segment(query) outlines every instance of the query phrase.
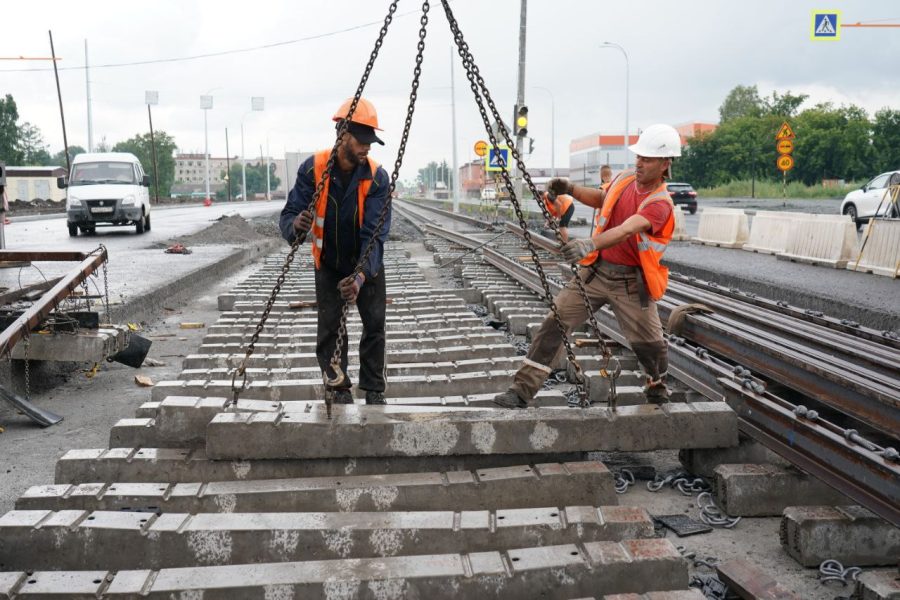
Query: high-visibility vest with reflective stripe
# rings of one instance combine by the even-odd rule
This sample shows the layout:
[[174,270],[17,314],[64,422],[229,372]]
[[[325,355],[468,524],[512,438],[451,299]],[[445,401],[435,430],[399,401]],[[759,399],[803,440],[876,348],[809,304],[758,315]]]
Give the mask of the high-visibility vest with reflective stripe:
[[[551,200],[548,194],[545,194],[544,199],[549,213],[557,219],[561,219],[565,214],[574,202],[574,198],[567,194],[562,194],[557,197],[557,202]],[[561,206],[557,211],[557,203]]]
[[[673,235],[675,226],[674,206],[665,184],[663,183],[640,204],[638,211],[655,202],[667,202],[673,209],[658,236],[647,232],[639,232],[636,236],[640,265],[648,293],[651,299],[658,300],[663,297],[667,287],[669,269],[661,264],[661,259]],[[593,235],[599,234],[606,228],[615,205],[625,190],[635,179],[634,171],[626,171],[617,176],[610,185],[602,208],[596,220]],[[594,251],[582,259],[581,264],[588,265],[593,264],[600,255],[599,251]]]
[[[330,179],[330,175],[325,182],[315,207],[315,218],[311,229],[313,240],[311,247],[316,269],[320,269],[324,242],[324,228]],[[362,227],[364,215],[366,197],[379,167],[378,163],[369,157],[368,160],[371,171],[371,179],[360,179],[358,183],[357,205],[358,221],[359,226]],[[314,155],[314,185],[317,186],[323,175],[332,150],[322,150]]]

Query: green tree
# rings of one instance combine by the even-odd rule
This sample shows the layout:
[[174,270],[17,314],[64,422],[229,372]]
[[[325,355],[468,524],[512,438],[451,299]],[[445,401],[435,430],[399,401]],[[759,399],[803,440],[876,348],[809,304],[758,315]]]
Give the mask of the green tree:
[[796,134],[794,154],[796,165],[788,177],[798,179],[808,185],[819,183],[823,179],[839,178],[850,180],[871,176],[874,157],[871,142],[871,124],[864,109],[852,105],[835,108],[828,102],[803,111],[795,120],[793,126]]
[[789,91],[784,94],[780,94],[776,91],[773,91],[771,100],[768,99],[764,102],[765,106],[765,112],[771,115],[787,118],[791,118],[795,116],[799,108],[806,99],[808,99],[808,95],[804,94],[794,95]]
[[[53,166],[60,166],[65,167],[67,163],[64,151],[60,150],[51,157],[48,165]],[[82,146],[72,145],[74,146],[69,146],[68,151],[70,161],[77,155],[87,152]]]
[[748,86],[738,85],[729,92],[719,109],[720,119],[720,123],[723,124],[732,119],[749,116],[751,117],[758,116],[765,110],[765,103],[760,99],[757,87],[756,85]]
[[884,108],[876,112],[872,128],[872,143],[874,172],[872,174],[900,168],[900,110]]
[[4,98],[0,100],[0,160],[5,162],[9,165],[17,165],[22,163],[23,159],[23,154],[19,147],[19,131],[18,120],[19,116],[16,103],[12,95],[7,94]]
[[35,126],[25,121],[19,128],[19,145],[23,156],[22,163],[28,165],[47,165],[51,158],[48,151],[40,130]]
[[[156,151],[157,163],[159,171],[159,195],[167,198],[170,194],[170,190],[174,180],[175,164],[174,155],[177,149],[174,139],[164,131],[155,131],[154,136]],[[130,152],[138,158],[145,172],[150,178],[151,187],[150,192],[152,197],[156,195],[153,158],[150,136],[149,132],[144,134],[139,134],[123,142],[119,142],[112,148],[112,152]]]

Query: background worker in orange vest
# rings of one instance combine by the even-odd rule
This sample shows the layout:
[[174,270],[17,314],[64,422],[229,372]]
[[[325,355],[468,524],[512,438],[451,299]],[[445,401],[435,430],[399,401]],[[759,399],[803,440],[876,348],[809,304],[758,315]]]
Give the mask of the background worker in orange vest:
[[544,201],[550,214],[559,220],[558,226],[562,240],[566,243],[569,239],[568,232],[568,227],[575,210],[574,199],[569,194],[562,194],[556,195],[545,192],[543,196]]
[[[668,279],[668,270],[659,263],[674,230],[674,209],[665,184],[673,158],[680,156],[680,137],[672,126],[659,124],[647,128],[629,149],[636,155],[636,170],[622,172],[604,189],[575,186],[567,179],[555,178],[548,183],[548,193],[567,193],[586,205],[601,209],[593,237],[569,241],[562,248],[565,260],[582,264],[579,272],[594,313],[605,304],[610,304],[622,331],[647,375],[646,395],[649,402],[662,403],[669,399],[665,382],[667,366],[667,347],[655,302],[664,295]],[[562,338],[552,314],[544,320],[510,389],[494,398],[494,403],[504,408],[526,408],[551,371],[551,364],[562,346]],[[576,285],[571,281],[554,299],[563,324],[569,332],[586,322],[589,315]]]
[[[368,154],[372,143],[384,144],[377,136],[378,120],[374,106],[367,99],[360,99],[338,148],[336,158],[317,205],[312,206],[314,193],[324,171],[331,151],[322,149],[299,166],[296,182],[280,215],[280,228],[284,238],[292,243],[297,235],[308,233],[306,243],[310,244],[315,262],[315,287],[318,312],[316,355],[320,369],[331,377],[336,376],[329,367],[335,346],[343,302],[356,303],[363,327],[359,348],[359,388],[365,391],[366,404],[385,404],[385,331],[386,289],[383,268],[383,249],[390,227],[390,211],[381,230],[376,232],[375,227],[388,195],[389,175]],[[341,367],[346,376],[346,385],[336,391],[335,403],[353,404],[350,379],[347,373],[348,356],[346,335],[343,342]],[[361,273],[354,277],[353,273],[357,263],[373,236],[375,245]],[[352,99],[347,99],[332,118],[339,124],[347,116]]]

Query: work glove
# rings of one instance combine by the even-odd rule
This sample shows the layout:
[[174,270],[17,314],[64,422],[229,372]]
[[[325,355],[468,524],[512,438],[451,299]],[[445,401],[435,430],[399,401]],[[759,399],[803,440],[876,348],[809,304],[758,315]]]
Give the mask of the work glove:
[[309,232],[313,222],[313,217],[312,212],[308,210],[304,210],[297,215],[293,222],[293,227],[296,235],[300,236]]
[[341,280],[338,285],[341,296],[344,301],[351,304],[355,302],[361,289],[365,281],[364,274],[360,273],[354,276],[349,276]]
[[571,195],[574,189],[574,186],[568,178],[557,178],[555,177],[550,179],[547,185],[547,191],[549,194],[552,201],[558,196],[563,194],[567,194]]
[[572,263],[578,262],[584,258],[590,253],[596,250],[591,238],[581,238],[572,240],[562,246],[561,251],[566,261]]

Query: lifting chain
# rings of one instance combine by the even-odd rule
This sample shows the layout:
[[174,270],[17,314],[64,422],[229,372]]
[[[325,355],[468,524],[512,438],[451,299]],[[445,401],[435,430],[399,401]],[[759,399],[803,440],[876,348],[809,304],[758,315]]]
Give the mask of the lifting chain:
[[24,373],[25,395],[25,399],[30,401],[30,363],[29,356],[30,336],[25,336],[24,341]]
[[[110,307],[109,288],[108,279],[108,259],[104,260],[102,269],[104,290],[103,299],[105,312],[106,322],[108,324],[112,323]],[[105,246],[101,244],[95,252],[106,252]]]
[[[507,146],[549,226],[554,233],[559,243],[563,243],[557,222],[550,214],[530,176],[520,155],[515,146],[483,79],[449,5],[449,0],[441,0],[469,82],[491,144],[495,147],[499,147],[497,136],[492,129],[487,109],[489,109]],[[503,167],[501,174],[529,251],[554,319],[562,337],[568,361],[574,366],[577,391],[581,407],[587,407],[590,403],[586,392],[584,372],[576,358],[567,330],[562,321],[519,202],[508,170]],[[615,381],[621,369],[602,336],[577,266],[573,264],[571,268],[578,291],[584,303],[591,328],[599,342],[604,361],[600,374],[610,379],[609,405],[614,411],[616,406],[616,388]]]
[[[278,277],[259,321],[247,347],[245,355],[239,367],[232,372],[232,404],[236,405],[240,394],[247,388],[248,380],[246,369],[249,360],[255,350],[255,346],[263,330],[300,245],[305,241],[306,234],[296,236],[285,259]],[[381,27],[378,36],[350,105],[347,116],[339,123],[334,144],[322,176],[317,185],[311,201],[311,207],[316,205],[333,166],[341,140],[356,109],[362,94],[397,8],[398,0],[393,0]],[[329,416],[331,412],[332,396],[328,389],[328,377],[326,372],[324,376],[326,383],[326,405]],[[240,387],[237,382],[239,375],[242,379]]]

